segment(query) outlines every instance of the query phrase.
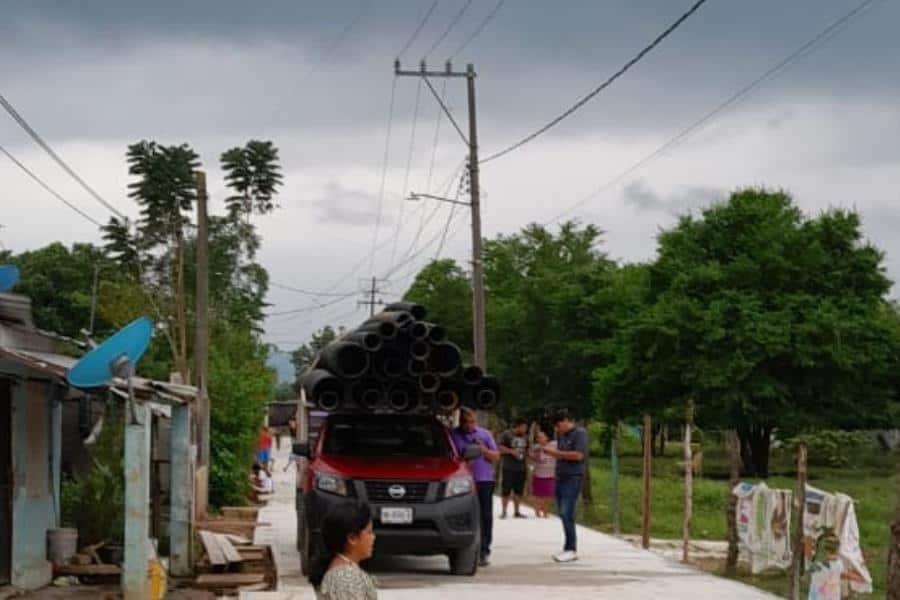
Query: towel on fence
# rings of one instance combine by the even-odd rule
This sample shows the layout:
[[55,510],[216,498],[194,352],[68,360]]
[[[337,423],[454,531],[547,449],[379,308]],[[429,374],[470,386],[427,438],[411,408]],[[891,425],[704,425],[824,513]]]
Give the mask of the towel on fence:
[[788,490],[770,488],[764,483],[753,485],[743,482],[732,489],[737,498],[737,521],[739,542],[750,559],[752,573],[757,574],[770,568],[785,569],[791,564],[790,531],[792,491]]
[[844,494],[832,494],[807,485],[805,494],[804,513],[804,550],[807,558],[811,558],[814,552],[816,542],[825,530],[831,529],[840,541],[839,557],[842,563],[843,571],[842,578],[845,598],[851,591],[859,594],[872,592],[872,578],[866,566],[860,545],[858,523],[852,498]]

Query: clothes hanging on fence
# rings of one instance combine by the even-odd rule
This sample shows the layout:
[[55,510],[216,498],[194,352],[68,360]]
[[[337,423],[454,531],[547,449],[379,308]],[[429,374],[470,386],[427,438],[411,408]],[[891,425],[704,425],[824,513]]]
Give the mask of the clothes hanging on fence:
[[842,561],[838,558],[821,563],[817,563],[811,566],[810,584],[808,596],[808,600],[841,600],[842,594],[841,578],[843,571],[843,566]]
[[771,568],[785,570],[791,563],[790,530],[792,491],[770,488],[764,483],[753,485],[742,481],[732,491],[737,497],[737,522],[739,543],[750,560],[752,573],[757,574]]
[[804,514],[804,552],[808,560],[814,553],[817,540],[826,530],[831,529],[841,542],[838,555],[841,560],[843,569],[842,581],[843,593],[845,597],[851,593],[872,593],[872,578],[866,566],[860,545],[858,523],[852,498],[844,494],[832,494],[807,485],[805,493]]

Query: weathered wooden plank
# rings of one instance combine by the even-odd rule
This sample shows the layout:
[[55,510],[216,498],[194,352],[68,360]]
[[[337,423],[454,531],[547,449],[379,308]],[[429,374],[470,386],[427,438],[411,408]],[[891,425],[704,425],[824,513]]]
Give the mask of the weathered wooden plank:
[[198,531],[210,564],[214,566],[223,566],[228,564],[228,560],[219,544],[216,534],[208,531]]
[[226,560],[230,563],[235,563],[240,562],[243,560],[241,556],[233,546],[229,540],[220,534],[214,534],[219,547],[224,555]]
[[122,570],[118,565],[100,564],[93,564],[91,565],[61,565],[55,568],[55,573],[60,575],[75,576],[113,576],[122,574]]
[[245,546],[250,545],[253,543],[249,538],[242,536],[225,533],[224,535],[233,545],[238,546]]
[[236,588],[242,586],[259,584],[265,582],[265,575],[261,573],[228,573],[224,574],[204,574],[197,577],[194,582],[194,586],[210,589]]

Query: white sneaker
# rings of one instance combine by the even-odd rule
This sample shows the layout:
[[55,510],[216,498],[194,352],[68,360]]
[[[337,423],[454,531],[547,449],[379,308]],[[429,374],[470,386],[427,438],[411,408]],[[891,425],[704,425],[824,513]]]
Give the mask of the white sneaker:
[[560,563],[566,563],[576,561],[578,558],[576,552],[572,551],[564,551],[560,553],[553,556],[553,560]]

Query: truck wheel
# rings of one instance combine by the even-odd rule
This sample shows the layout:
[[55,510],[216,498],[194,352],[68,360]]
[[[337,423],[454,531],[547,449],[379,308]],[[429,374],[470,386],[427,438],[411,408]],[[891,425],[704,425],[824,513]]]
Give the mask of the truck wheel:
[[473,576],[477,573],[480,550],[480,543],[477,541],[468,547],[453,551],[449,554],[451,574],[457,576]]

